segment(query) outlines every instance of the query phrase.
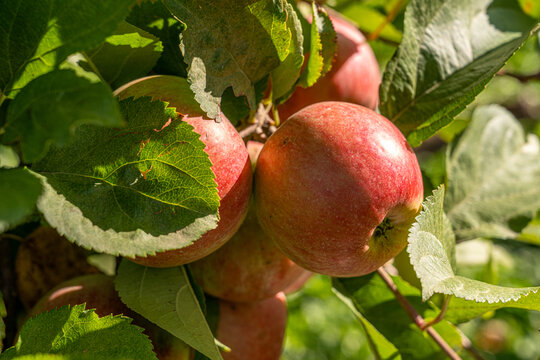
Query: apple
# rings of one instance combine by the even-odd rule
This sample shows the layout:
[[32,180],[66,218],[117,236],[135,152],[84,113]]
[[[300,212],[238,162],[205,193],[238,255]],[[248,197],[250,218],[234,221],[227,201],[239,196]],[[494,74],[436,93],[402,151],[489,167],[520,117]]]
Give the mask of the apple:
[[317,102],[326,101],[344,101],[359,104],[374,109],[378,102],[378,94],[381,77],[377,59],[362,33],[358,30],[356,26],[333,12],[330,17],[337,36],[337,51],[331,70],[311,87],[306,88],[298,87],[290,98],[284,103],[278,106],[278,111],[281,119],[285,120],[300,109]]
[[223,360],[278,360],[282,351],[284,335],[287,321],[286,297],[282,292],[272,297],[258,302],[238,303],[223,301],[219,301],[219,317],[217,327],[217,338],[231,349],[229,353],[222,352]]
[[408,231],[420,209],[423,196],[422,176],[415,154],[400,131],[386,118],[363,106],[342,102],[321,102],[306,107],[289,118],[266,142],[259,156],[255,173],[255,204],[260,225],[286,256],[302,267],[321,274],[344,277],[359,276],[372,272],[399,253],[407,243]]
[[216,228],[207,232],[200,238],[188,246],[178,249],[161,252],[155,255],[146,257],[136,257],[133,261],[142,265],[154,267],[169,267],[182,265],[199,259],[215,251],[234,235],[243,221],[247,211],[251,194],[252,174],[248,153],[243,140],[235,128],[222,113],[220,123],[207,118],[195,101],[186,79],[174,76],[158,75],[139,79],[125,85],[114,92],[121,99],[132,97],[150,96],[155,99],[166,101],[182,115],[182,121],[188,122],[200,136],[201,141],[206,145],[205,150],[208,154],[216,180],[220,202],[219,213],[220,219]]
[[[235,235],[223,246],[211,254],[189,265],[193,276],[196,281],[206,293],[221,299],[239,302],[256,301],[273,296],[291,285],[306,271],[286,257],[265,234],[258,223],[254,208],[252,203],[246,219]],[[263,146],[262,142],[248,141],[247,146],[253,168]]]
[[311,278],[314,274],[310,271],[304,269],[303,272],[293,283],[283,290],[284,293],[288,295],[296,292],[302,289],[304,286]]
[[[18,248],[15,261],[16,283],[19,296],[26,309],[30,309],[44,294],[58,284],[71,278],[85,274],[98,273],[99,270],[87,262],[87,251],[75,245],[62,236],[54,228],[40,226],[25,238]],[[58,254],[63,254],[59,258]]]
[[95,313],[101,317],[112,314],[117,315],[123,314],[134,319],[132,323],[143,328],[144,332],[150,339],[154,346],[154,350],[159,360],[188,360],[193,358],[193,352],[190,347],[180,340],[132,311],[123,304],[114,286],[113,278],[109,276],[101,274],[93,274],[78,277],[71,279],[60,284],[40,299],[30,311],[28,316],[33,316],[43,312],[48,311],[67,305],[73,306],[79,304],[86,303],[86,309],[95,309]]

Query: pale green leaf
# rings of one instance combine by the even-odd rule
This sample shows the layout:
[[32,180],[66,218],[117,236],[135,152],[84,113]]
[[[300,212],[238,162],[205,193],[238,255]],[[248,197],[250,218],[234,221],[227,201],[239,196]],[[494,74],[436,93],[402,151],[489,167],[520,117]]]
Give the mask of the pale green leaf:
[[160,269],[140,266],[124,259],[120,265],[116,279],[116,288],[122,300],[130,308],[180,339],[195,349],[213,360],[222,358],[214,341],[214,337],[207,322],[196,293],[191,285],[185,266]]
[[75,72],[68,70],[55,70],[33,80],[21,91],[17,95],[9,107],[7,116],[6,133],[2,141],[9,142],[20,138],[23,158],[28,163],[40,160],[46,153],[51,144],[64,145],[70,141],[76,128],[82,124],[92,124],[111,127],[124,125],[117,102],[108,86],[100,82],[93,82],[86,78],[77,76]]
[[119,0],[115,1],[101,0],[88,1],[80,0],[42,0],[38,1],[14,0],[0,0],[0,27],[0,91],[7,95],[13,90],[18,91],[33,79],[56,68],[70,55],[76,52],[89,50],[98,46],[107,36],[113,32],[121,21],[127,16],[130,6],[135,0]]
[[[381,359],[396,359],[400,357],[404,359],[423,359],[427,360],[438,359],[447,359],[447,355],[440,348],[427,334],[419,329],[412,321],[388,287],[376,272],[362,277],[333,279],[333,287],[341,294],[341,298],[350,299],[346,303],[355,307],[355,313],[359,313],[365,319],[361,322],[366,322],[370,324],[368,336],[378,341],[371,346],[386,356]],[[393,281],[402,295],[407,299],[423,318],[428,320],[436,317],[440,311],[437,307],[430,302],[422,302],[419,290],[397,277],[392,277]],[[462,351],[461,338],[456,328],[446,320],[434,325],[435,329],[449,345],[457,351]],[[394,346],[398,352],[392,352],[392,348],[388,342]]]
[[286,6],[287,16],[287,25],[291,32],[291,39],[289,47],[289,54],[277,68],[273,70],[271,74],[272,82],[272,98],[275,100],[282,97],[292,90],[300,76],[303,60],[304,62],[303,49],[303,41],[302,26],[297,14],[292,5],[287,3]]
[[309,48],[309,57],[300,78],[299,85],[303,87],[309,87],[315,84],[317,80],[326,74],[331,69],[332,63],[337,47],[337,41],[336,34],[329,16],[327,12],[313,1],[312,5],[313,17],[311,25]]
[[185,247],[216,226],[218,218],[219,197],[208,154],[204,150],[205,146],[191,125],[180,119],[174,109],[166,107],[165,103],[145,97],[134,100],[129,98],[120,103],[122,112],[127,122],[127,127],[120,129],[110,129],[87,125],[79,127],[71,144],[60,148],[53,148],[43,160],[35,164],[33,170],[43,175],[44,192],[38,202],[38,207],[49,223],[69,239],[86,248],[115,255],[132,256],[143,256],[161,251]]
[[106,38],[105,42],[95,49],[87,52],[89,59],[98,70],[103,79],[114,88],[145,75],[152,69],[160,57],[163,49],[161,42],[155,36],[123,21],[112,35]]
[[267,0],[209,1],[194,1],[166,0],[165,3],[172,13],[188,26],[182,33],[181,51],[188,66],[188,79],[197,100],[203,110],[212,118],[219,118],[221,97],[226,88],[232,86],[235,96],[245,95],[251,108],[256,109],[255,83],[270,73],[288,54],[291,35],[286,23],[287,13],[280,6],[281,2]]
[[486,84],[528,37],[536,22],[524,14],[518,4],[512,1],[484,0],[473,1],[465,0],[436,0],[430,1],[412,0],[406,9],[403,40],[394,57],[386,67],[380,91],[380,112],[395,123],[405,134],[412,145],[416,146],[446,125],[473,100]]
[[520,215],[533,216],[540,207],[540,141],[535,135],[526,135],[521,125],[510,112],[498,106],[479,107],[473,114],[471,124],[456,143],[449,148],[446,161],[448,190],[445,201],[445,209],[456,234],[460,238],[491,237],[514,238],[518,235],[507,225],[509,220]]
[[71,358],[87,356],[93,360],[113,360],[117,359],[144,360],[157,360],[156,355],[152,352],[153,347],[151,342],[146,335],[142,334],[143,329],[131,324],[131,319],[123,316],[108,316],[100,318],[93,310],[85,310],[83,305],[77,305],[73,307],[64,306],[54,310],[45,312],[29,319],[21,330],[18,340],[15,346],[2,355],[2,360],[18,359],[20,356],[36,354],[53,354],[66,355]]
[[20,162],[19,156],[18,155],[15,150],[11,147],[3,145],[0,145],[0,168],[6,168],[6,169],[18,167]]
[[444,193],[443,188],[439,188],[423,204],[423,209],[412,228],[408,239],[409,243],[407,250],[410,255],[411,262],[422,285],[422,299],[427,301],[435,292],[454,296],[461,299],[451,299],[450,304],[454,306],[459,303],[461,307],[466,307],[478,315],[490,309],[505,307],[518,307],[536,310],[540,309],[540,293],[536,287],[520,288],[514,288],[498,286],[456,275],[452,265],[453,261],[449,253],[449,245],[453,254],[455,247],[450,243],[453,239],[449,222],[445,220],[445,215],[443,211],[443,203]]
[[1,233],[25,221],[27,217],[33,213],[36,206],[36,202],[42,191],[40,181],[26,169],[19,168],[13,169],[0,169],[0,233]]

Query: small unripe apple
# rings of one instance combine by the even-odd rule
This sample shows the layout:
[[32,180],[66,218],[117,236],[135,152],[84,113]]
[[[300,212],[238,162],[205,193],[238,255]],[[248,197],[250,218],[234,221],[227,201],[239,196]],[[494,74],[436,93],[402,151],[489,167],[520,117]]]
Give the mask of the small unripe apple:
[[333,14],[330,17],[337,36],[337,52],[330,72],[321,78],[312,86],[307,88],[297,87],[292,96],[284,103],[278,106],[279,115],[283,121],[299,110],[314,103],[324,101],[344,101],[359,104],[374,109],[378,102],[378,94],[381,76],[377,60],[372,50],[364,36],[355,25],[337,15]]
[[[206,145],[205,149],[211,161],[220,200],[219,214],[220,218],[218,225],[215,229],[209,231],[189,246],[182,248],[158,253],[154,256],[142,257],[136,257],[133,261],[142,265],[156,267],[169,267],[182,265],[199,259],[211,253],[217,249],[233,236],[241,224],[247,212],[251,192],[252,176],[248,153],[243,140],[234,127],[225,116],[221,113],[221,121],[217,122],[205,117],[198,104],[193,99],[193,94],[189,92],[190,98],[185,94],[190,90],[186,80],[178,77],[158,75],[139,79],[125,85],[114,92],[121,99],[131,97],[150,96],[155,99],[166,101],[182,115],[182,120],[193,126],[195,132],[200,134],[200,140]],[[175,92],[179,87],[184,93]]]
[[422,176],[415,154],[400,131],[386,118],[363,106],[341,102],[322,102],[307,107],[293,115],[269,138],[259,156],[255,173],[255,200],[259,222],[264,230],[287,256],[299,265],[309,270],[326,275],[343,277],[364,275],[375,270],[396,255],[405,247],[409,229],[420,209],[423,196]]
[[154,350],[159,360],[188,360],[193,358],[193,352],[190,347],[180,340],[132,311],[124,305],[115,289],[112,277],[101,274],[93,274],[74,278],[60,284],[42,297],[30,311],[29,317],[67,305],[71,306],[86,303],[85,309],[95,309],[95,313],[101,317],[109,315],[124,315],[133,318],[133,324],[145,328],[144,332],[150,339],[154,346]]
[[286,298],[282,292],[272,297],[258,302],[239,303],[219,301],[219,318],[217,328],[217,338],[231,349],[229,353],[222,352],[223,360],[279,360],[282,349],[287,320]]
[[[247,217],[235,235],[223,246],[211,254],[189,265],[196,281],[206,293],[221,299],[238,302],[257,301],[273,296],[290,286],[306,271],[286,257],[263,231],[258,222],[252,201]],[[247,146],[253,168],[255,166],[259,154],[264,144],[254,141],[248,141]]]

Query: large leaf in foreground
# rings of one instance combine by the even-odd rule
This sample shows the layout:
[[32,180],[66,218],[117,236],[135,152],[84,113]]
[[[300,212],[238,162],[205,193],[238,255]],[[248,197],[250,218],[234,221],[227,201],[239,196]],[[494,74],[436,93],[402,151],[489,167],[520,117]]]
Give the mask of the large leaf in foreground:
[[176,17],[186,23],[187,29],[181,33],[182,38],[181,49],[188,67],[188,78],[195,96],[201,107],[211,118],[218,118],[222,93],[231,85],[236,96],[245,95],[252,109],[256,109],[256,100],[254,86],[256,82],[266,76],[284,60],[288,53],[291,33],[286,24],[287,13],[280,3],[268,0],[206,1],[193,1],[165,0],[165,4]]
[[9,94],[10,90],[19,90],[31,80],[59,66],[70,54],[95,48],[111,33],[115,30],[118,24],[127,16],[130,6],[135,0],[119,0],[115,1],[101,0],[88,1],[82,0],[43,0],[37,1],[15,0],[0,0],[0,73],[0,93]]
[[48,354],[68,355],[68,358],[79,358],[96,360],[121,359],[144,360],[156,360],[152,344],[146,335],[142,334],[143,328],[131,325],[131,319],[121,316],[108,316],[100,318],[93,310],[85,310],[83,305],[77,305],[73,307],[66,306],[42,313],[29,319],[22,329],[16,345],[8,350],[1,356],[2,360],[8,360],[17,358],[21,356],[41,353]]
[[386,67],[380,92],[380,112],[394,122],[407,137],[412,146],[416,146],[446,125],[473,100],[486,84],[528,37],[536,22],[524,14],[517,2],[511,1],[485,0],[472,1],[466,0],[436,0],[430,1],[412,0],[406,10],[403,40],[394,57]]
[[508,238],[515,238],[518,234],[511,230],[508,221],[518,216],[533,216],[540,207],[540,141],[535,135],[526,135],[520,123],[506,110],[498,106],[489,106],[477,109],[473,114],[471,123],[460,139],[450,147],[446,163],[448,182],[448,192],[445,199],[444,207],[456,233],[459,238],[491,237]]
[[84,124],[92,124],[111,127],[119,127],[124,125],[117,102],[108,86],[100,82],[92,81],[85,77],[81,77],[71,70],[55,70],[31,81],[23,90],[18,93],[8,109],[6,131],[3,141],[8,142],[20,139],[21,143],[21,148],[25,162],[32,162],[40,160],[46,153],[51,144],[64,145],[70,141],[77,126]]
[[435,191],[433,196],[428,197],[423,204],[423,209],[412,228],[408,239],[409,243],[407,250],[410,256],[411,263],[422,285],[422,298],[427,301],[435,292],[454,296],[460,299],[451,299],[449,314],[458,311],[462,314],[448,315],[463,318],[475,314],[471,318],[491,310],[504,307],[516,307],[534,310],[540,310],[540,293],[536,287],[514,288],[498,286],[456,275],[452,263],[451,255],[455,250],[449,222],[445,220],[443,209],[444,191],[442,187]]
[[38,207],[50,224],[69,239],[84,247],[116,255],[130,256],[151,254],[160,251],[187,246],[217,224],[219,200],[210,161],[199,136],[188,123],[179,119],[174,109],[166,108],[166,104],[146,97],[135,100],[127,99],[120,103],[128,127],[120,129],[110,129],[86,125],[78,128],[71,145],[51,149],[47,157],[35,165],[33,169],[45,177],[44,193],[38,202]]
[[[378,341],[371,346],[376,348],[379,356],[383,359],[398,359],[398,355],[405,359],[447,359],[447,356],[429,335],[421,330],[413,323],[392,292],[376,272],[362,277],[350,278],[333,278],[333,286],[342,296],[349,299],[348,304],[354,306],[354,313],[358,312],[365,320],[360,319],[363,323],[368,321],[368,338]],[[440,310],[431,303],[422,302],[419,290],[397,277],[391,277],[401,293],[425,319],[434,319]],[[456,328],[446,320],[434,325],[435,330],[440,334],[447,343],[457,351],[461,350],[461,338]],[[393,352],[389,341],[399,352]]]
[[214,337],[207,322],[196,293],[191,284],[185,267],[176,267],[163,269],[144,267],[123,259],[119,267],[117,277],[115,281],[117,290],[122,300],[130,308],[182,340],[189,345],[213,360],[222,358],[214,341]]
[[36,206],[36,202],[42,191],[42,187],[38,179],[26,169],[19,168],[13,169],[0,169],[0,234],[12,227],[24,222],[28,216],[32,214]]

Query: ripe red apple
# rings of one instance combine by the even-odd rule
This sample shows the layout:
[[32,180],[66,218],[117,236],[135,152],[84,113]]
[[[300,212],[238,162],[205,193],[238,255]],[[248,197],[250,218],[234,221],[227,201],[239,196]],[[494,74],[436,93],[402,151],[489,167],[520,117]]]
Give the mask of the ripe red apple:
[[422,177],[415,154],[400,131],[386,118],[363,106],[341,102],[322,102],[307,107],[293,115],[269,138],[259,156],[255,173],[255,200],[259,221],[262,227],[284,253],[299,265],[312,271],[332,276],[359,276],[374,271],[401,251],[405,246],[409,228],[420,208],[423,196]]
[[145,266],[160,267],[166,267],[177,266],[197,260],[209,254],[217,249],[233,236],[241,224],[247,212],[251,192],[252,174],[247,150],[242,138],[223,113],[219,123],[205,117],[199,106],[195,101],[186,80],[180,77],[159,75],[138,79],[119,88],[115,93],[119,98],[150,96],[156,99],[169,102],[170,106],[175,107],[178,113],[183,115],[182,120],[188,122],[200,136],[201,141],[206,145],[205,150],[209,156],[217,184],[220,201],[219,213],[220,219],[217,227],[209,231],[191,245],[180,249],[162,252],[152,256],[135,258],[134,261]]
[[195,280],[205,292],[221,299],[238,302],[258,301],[272,296],[291,285],[306,271],[285,256],[262,230],[258,222],[253,206],[252,206],[244,222],[236,234],[223,246],[213,253],[189,265]]
[[180,340],[135,313],[125,306],[120,299],[114,287],[113,278],[102,274],[94,274],[77,277],[59,284],[42,298],[38,302],[31,310],[28,314],[31,316],[63,306],[68,305],[74,306],[74,305],[86,303],[86,309],[95,309],[96,314],[101,317],[112,314],[117,315],[123,314],[134,319],[132,323],[145,329],[144,332],[151,340],[154,346],[154,350],[159,360],[188,360],[193,358],[193,352],[190,347]]
[[[273,296],[291,285],[306,271],[286,257],[263,231],[258,222],[252,202],[246,219],[235,235],[223,246],[211,254],[189,265],[194,278],[206,293],[224,300],[239,302],[256,301]],[[248,141],[247,146],[253,168],[264,144],[254,141]]]
[[278,360],[282,351],[284,335],[286,327],[287,315],[286,298],[282,292],[272,297],[258,302],[238,303],[219,301],[219,317],[217,329],[217,338],[231,349],[229,353],[222,352],[223,360]]
[[352,24],[338,15],[332,14],[331,20],[337,35],[337,53],[331,70],[311,87],[305,88],[298,87],[290,98],[284,103],[278,107],[280,117],[283,121],[299,110],[314,103],[324,101],[345,101],[362,105],[374,109],[378,101],[378,94],[381,76],[377,60],[364,35]]

